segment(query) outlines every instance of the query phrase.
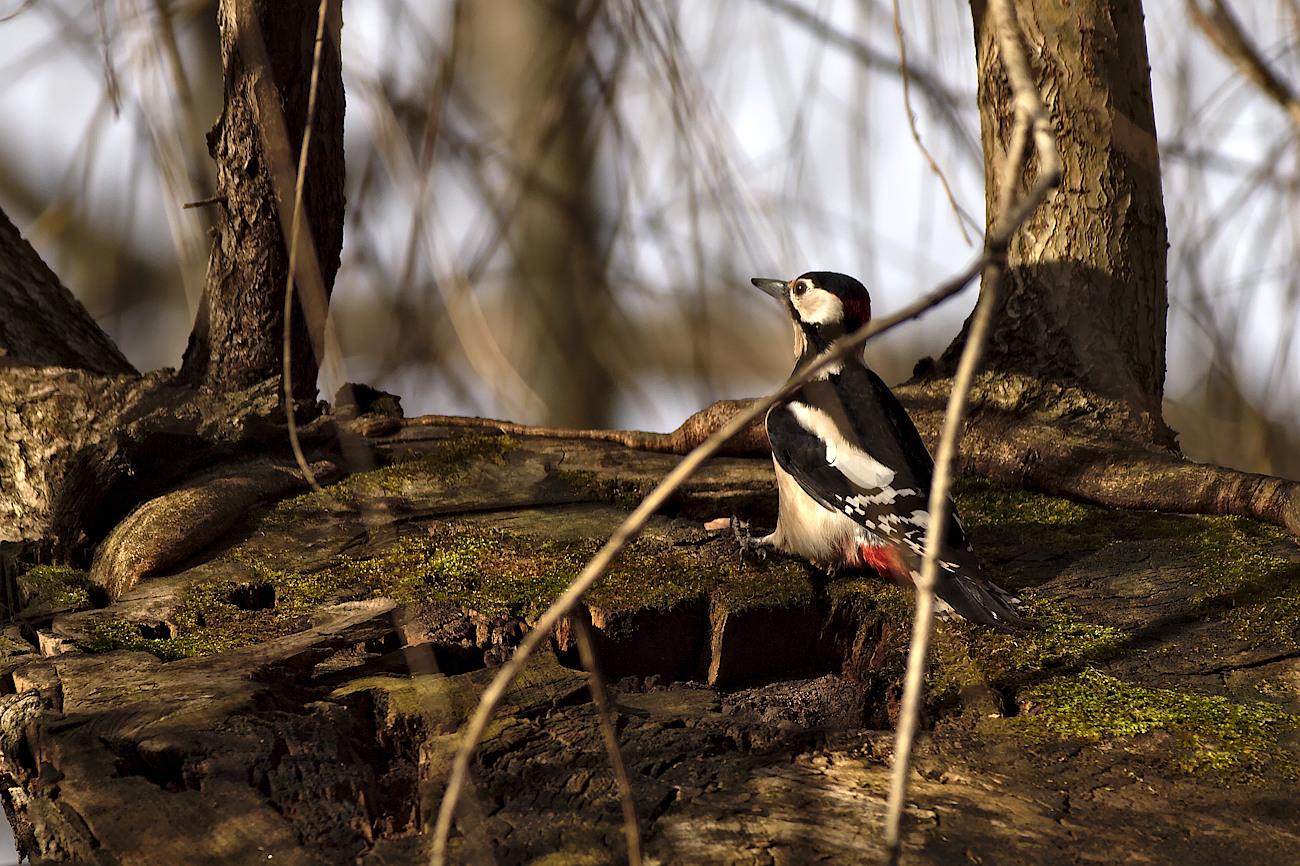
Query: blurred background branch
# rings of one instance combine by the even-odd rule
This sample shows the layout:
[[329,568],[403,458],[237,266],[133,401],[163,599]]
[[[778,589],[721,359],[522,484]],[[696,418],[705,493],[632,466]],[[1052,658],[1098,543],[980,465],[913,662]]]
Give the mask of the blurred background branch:
[[[908,133],[890,1],[721,0],[708,4],[640,4],[618,0],[449,0],[437,3],[349,0],[343,26],[348,211],[333,310],[350,378],[400,393],[409,412],[482,414],[527,422],[667,430],[712,400],[766,392],[783,379],[787,324],[749,294],[747,277],[826,267],[862,276],[882,312],[897,308],[970,257],[943,189]],[[220,109],[221,81],[214,2],[48,0],[19,6],[0,28],[0,205],[141,370],[179,364],[206,269],[211,208],[181,209],[215,194],[205,138]],[[1300,211],[1293,82],[1300,79],[1297,8],[1287,0],[1235,5],[1189,1],[1185,6],[1150,4],[1147,23],[1170,242],[1170,317],[1165,414],[1190,457],[1300,478],[1300,387],[1290,335],[1300,323]],[[915,122],[963,213],[982,212],[983,186],[970,12],[964,2],[901,3]],[[969,311],[969,303],[874,343],[869,360],[891,384],[907,377],[917,359],[943,350]],[[1188,36],[1209,22],[1220,46]],[[321,381],[326,398],[341,383]],[[1279,104],[1294,121],[1278,123]]]

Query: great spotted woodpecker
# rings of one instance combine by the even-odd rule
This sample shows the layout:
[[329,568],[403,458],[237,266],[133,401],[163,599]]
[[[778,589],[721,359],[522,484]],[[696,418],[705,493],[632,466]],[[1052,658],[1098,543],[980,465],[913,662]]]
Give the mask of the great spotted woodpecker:
[[[760,551],[770,546],[837,571],[868,566],[897,581],[917,581],[930,515],[927,509],[934,464],[914,424],[884,382],[866,366],[859,353],[826,369],[766,415],[766,428],[773,453],[779,496],[777,527],[772,534],[756,539],[736,526],[742,549]],[[796,371],[842,336],[863,327],[871,318],[869,293],[858,280],[833,272],[810,272],[790,281],[753,278],[753,284],[782,302],[793,321],[796,337]],[[985,579],[950,501],[940,552],[936,594],[942,602],[969,621],[1017,631],[1031,625],[1014,610],[1012,596]]]

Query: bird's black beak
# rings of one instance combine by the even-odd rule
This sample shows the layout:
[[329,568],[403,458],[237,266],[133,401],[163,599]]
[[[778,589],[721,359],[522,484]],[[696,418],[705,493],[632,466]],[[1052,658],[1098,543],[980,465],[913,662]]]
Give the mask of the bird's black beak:
[[787,292],[789,284],[785,281],[765,278],[752,278],[751,281],[753,285],[773,297],[783,302],[787,302]]

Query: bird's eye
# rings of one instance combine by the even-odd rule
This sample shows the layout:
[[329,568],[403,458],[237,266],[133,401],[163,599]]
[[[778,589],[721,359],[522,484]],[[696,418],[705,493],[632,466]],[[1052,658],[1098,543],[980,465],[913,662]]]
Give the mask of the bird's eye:
[[807,284],[801,281],[800,282],[796,282],[792,288],[792,294],[796,296],[802,296],[807,291]]

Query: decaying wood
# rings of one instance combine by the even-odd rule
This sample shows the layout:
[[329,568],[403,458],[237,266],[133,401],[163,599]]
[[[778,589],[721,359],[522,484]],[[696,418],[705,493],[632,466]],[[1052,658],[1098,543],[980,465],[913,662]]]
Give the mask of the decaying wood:
[[[353,586],[302,611],[292,633],[213,655],[164,663],[146,652],[78,652],[100,622],[124,622],[153,637],[173,634],[190,590],[255,588],[267,578],[248,563],[309,575],[339,552],[363,563],[449,523],[486,534],[521,534],[541,545],[599,544],[626,512],[600,498],[606,491],[652,485],[677,458],[592,440],[516,436],[513,448],[461,461],[453,478],[418,470],[396,484],[351,477],[344,511],[311,510],[226,540],[237,548],[143,580],[114,603],[30,622],[56,657],[40,657],[12,627],[4,637],[0,668],[14,692],[0,696],[0,767],[19,844],[38,863],[86,859],[109,850],[124,864],[191,862],[201,850],[210,862],[369,863],[428,862],[431,818],[469,710],[526,628],[525,614],[487,614],[440,602],[398,605]],[[733,602],[774,564],[748,564],[735,583],[664,609],[591,609],[594,644],[615,685],[611,697],[648,860],[667,863],[874,862],[884,851],[878,834],[891,755],[889,724],[897,707],[898,637],[864,607],[834,603],[812,570],[808,592],[750,608]],[[905,862],[938,865],[959,857],[997,863],[1010,850],[1032,865],[1105,859],[1117,849],[1136,859],[1192,861],[1210,851],[1221,866],[1244,866],[1300,851],[1287,777],[1267,774],[1239,786],[1175,768],[1189,747],[1168,730],[1087,740],[1022,738],[1022,724],[1043,707],[1019,703],[1037,680],[1071,674],[1085,661],[1022,670],[995,690],[982,679],[990,670],[962,657],[982,636],[959,630],[940,630],[937,676],[958,679],[958,701],[930,706],[931,730],[918,742]],[[1122,633],[1112,652],[1087,658],[1087,666],[1150,688],[1210,691],[1253,707],[1264,683],[1294,683],[1300,654],[1282,639],[1242,639],[1229,622],[1198,612],[1206,564],[1184,539],[1110,538],[1097,550],[1056,549],[1032,529],[976,524],[968,527],[991,572],[1007,573],[1089,624]],[[597,861],[620,845],[619,803],[582,673],[571,669],[574,644],[557,632],[558,652],[535,657],[507,698],[474,774],[480,809],[452,840],[451,860],[521,863],[556,854]],[[655,517],[649,537],[705,569],[736,560],[731,534],[705,532],[698,520],[717,512],[770,520],[775,498],[770,460],[728,457],[706,463],[670,516]],[[472,431],[421,425],[373,442],[381,462],[438,453]],[[421,647],[442,670],[412,673],[407,659]],[[1300,561],[1300,548],[1287,541],[1278,553]]]
[[[672,434],[629,430],[579,429],[524,425],[500,420],[461,416],[429,415],[408,419],[405,424],[413,426],[438,426],[491,429],[514,435],[533,436],[556,436],[564,438],[582,438],[616,443],[641,450],[677,454],[686,454],[723,426],[740,410],[749,405],[753,400],[725,400],[716,402],[689,417]],[[765,427],[760,419],[753,422],[720,449],[721,454],[757,454],[770,452]]]

